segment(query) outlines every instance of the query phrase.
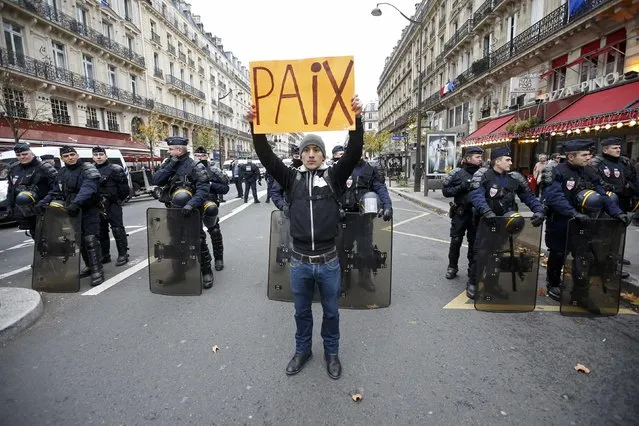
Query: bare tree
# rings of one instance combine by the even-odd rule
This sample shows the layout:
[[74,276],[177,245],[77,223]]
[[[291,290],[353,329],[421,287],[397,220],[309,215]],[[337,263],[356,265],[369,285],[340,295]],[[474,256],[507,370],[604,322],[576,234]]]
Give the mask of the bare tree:
[[155,157],[154,150],[155,144],[159,141],[164,140],[168,135],[167,125],[162,121],[160,119],[158,114],[154,112],[148,118],[146,123],[141,123],[137,130],[132,129],[132,137],[134,140],[146,143],[149,149],[151,161],[152,163]]
[[32,92],[23,85],[22,81],[18,80],[13,74],[5,71],[0,71],[0,118],[11,129],[14,142],[17,144],[28,131],[37,127],[42,127],[50,124],[50,105],[44,103],[37,106],[37,100],[33,99],[34,103],[30,113],[27,105],[29,102],[29,96]]

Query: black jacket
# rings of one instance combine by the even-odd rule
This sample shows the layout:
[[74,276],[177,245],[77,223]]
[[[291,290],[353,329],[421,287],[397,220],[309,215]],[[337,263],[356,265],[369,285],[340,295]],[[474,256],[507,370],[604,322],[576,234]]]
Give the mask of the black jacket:
[[95,164],[101,176],[100,187],[99,187],[101,196],[109,202],[115,203],[119,201],[123,201],[127,199],[130,194],[130,191],[126,174],[123,168],[119,165],[110,163],[108,160],[102,164]]
[[324,164],[312,172],[303,166],[298,169],[290,169],[274,154],[264,134],[253,134],[255,150],[264,167],[283,188],[290,203],[290,232],[295,250],[303,254],[314,255],[325,253],[334,248],[338,230],[340,216],[338,200],[345,189],[346,181],[359,161],[363,147],[363,127],[360,117],[356,121],[356,129],[349,132],[349,143],[345,153],[338,163],[329,167]]
[[[32,191],[36,197],[36,201],[43,199],[47,194],[56,188],[56,184],[57,172],[54,167],[47,163],[44,163],[35,157],[30,163],[23,165],[18,162],[11,165],[8,177],[8,198],[11,209],[15,208],[15,199],[18,194],[23,191]],[[34,209],[21,209],[22,216],[31,216],[35,215]]]
[[243,180],[250,183],[254,182],[261,179],[260,171],[257,165],[252,163],[247,163],[239,167],[241,171]]
[[98,206],[100,201],[99,190],[99,185],[101,176],[98,170],[93,164],[83,162],[79,160],[75,165],[66,165],[58,171],[57,180],[58,186],[43,199],[43,202],[48,204],[53,200],[63,200],[68,204],[74,204],[78,205],[84,209],[90,209]]

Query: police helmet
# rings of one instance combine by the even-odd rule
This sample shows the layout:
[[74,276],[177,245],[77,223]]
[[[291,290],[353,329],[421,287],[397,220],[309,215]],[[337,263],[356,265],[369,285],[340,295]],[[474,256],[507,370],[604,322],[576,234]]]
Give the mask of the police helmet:
[[369,191],[364,194],[361,198],[359,203],[360,207],[360,213],[365,214],[377,214],[378,210],[378,197],[375,192]]
[[205,202],[202,209],[203,215],[204,216],[213,217],[218,215],[218,207],[216,203],[212,201],[209,201]]
[[18,206],[30,206],[34,205],[37,201],[37,196],[35,192],[31,191],[22,191],[17,194],[17,195],[15,199],[15,204]]
[[586,214],[592,217],[597,217],[603,207],[603,200],[601,195],[595,191],[590,189],[591,190],[583,190],[578,193],[576,199],[577,206],[577,210],[581,213]]
[[64,201],[59,200],[55,200],[55,201],[50,202],[49,207],[54,208],[56,208],[64,210],[66,206],[65,205]]
[[617,194],[611,191],[607,191],[606,194],[616,205],[619,205],[619,198]]
[[177,208],[181,208],[185,206],[189,202],[192,197],[192,192],[187,189],[182,188],[177,190],[172,194],[171,201],[171,207]]
[[508,233],[512,235],[520,233],[523,229],[525,225],[525,220],[521,213],[513,211],[509,211],[504,215],[505,219],[505,228]]
[[632,203],[631,210],[629,211],[634,212],[639,212],[639,197],[635,197]]

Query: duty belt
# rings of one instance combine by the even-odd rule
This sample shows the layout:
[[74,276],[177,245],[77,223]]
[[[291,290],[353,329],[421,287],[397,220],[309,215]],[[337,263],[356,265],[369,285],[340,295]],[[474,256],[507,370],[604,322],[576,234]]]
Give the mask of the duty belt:
[[337,252],[335,248],[329,252],[319,255],[312,256],[306,255],[292,251],[291,256],[296,259],[307,263],[314,264],[324,264],[328,263],[337,257]]

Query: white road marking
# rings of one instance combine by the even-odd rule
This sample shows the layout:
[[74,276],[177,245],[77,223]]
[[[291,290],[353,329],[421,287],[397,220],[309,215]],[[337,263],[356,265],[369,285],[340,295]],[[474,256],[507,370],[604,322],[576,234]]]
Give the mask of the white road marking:
[[430,215],[431,214],[427,212],[400,222],[396,223],[393,224],[393,228],[395,228],[399,226],[417,219]]
[[[136,264],[113,277],[107,280],[102,284],[82,293],[82,295],[89,296],[97,295],[109,289],[134,274],[146,268],[149,262],[148,256]],[[231,212],[219,219],[220,223],[239,213],[252,205],[248,203],[236,208]],[[267,191],[258,192],[258,197],[265,195]],[[146,229],[146,227],[128,233],[139,232]]]
[[0,274],[0,280],[4,279],[10,276],[26,271],[31,269],[31,266],[27,266],[20,268],[8,273]]
[[0,253],[4,253],[5,252],[22,248],[26,247],[33,246],[34,243],[32,239],[28,239],[30,240],[25,240],[24,242],[19,244],[0,251]]

